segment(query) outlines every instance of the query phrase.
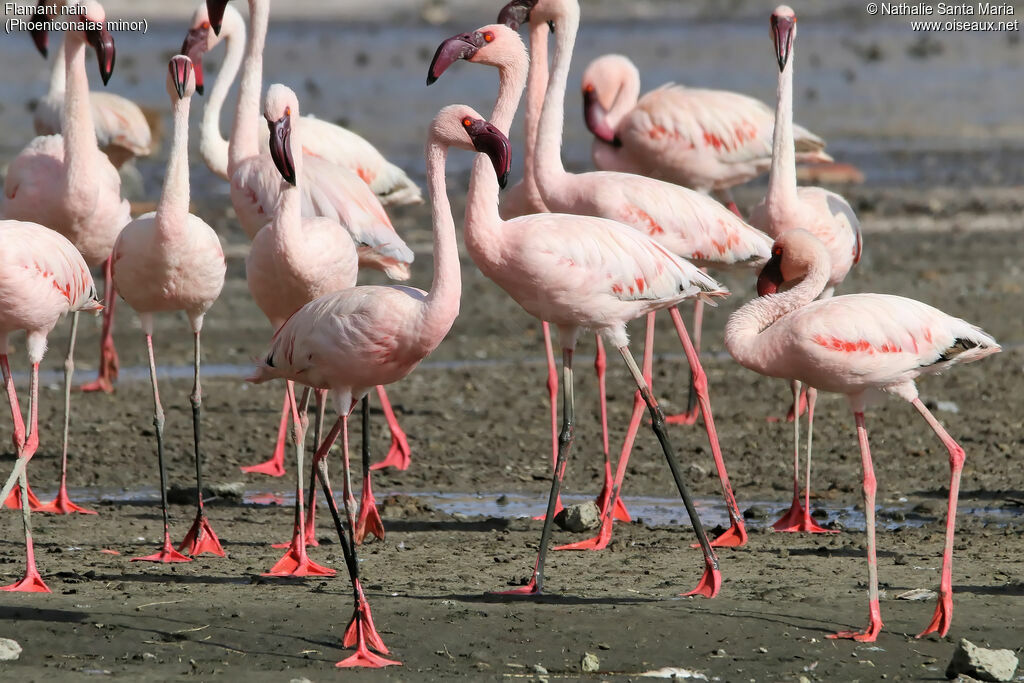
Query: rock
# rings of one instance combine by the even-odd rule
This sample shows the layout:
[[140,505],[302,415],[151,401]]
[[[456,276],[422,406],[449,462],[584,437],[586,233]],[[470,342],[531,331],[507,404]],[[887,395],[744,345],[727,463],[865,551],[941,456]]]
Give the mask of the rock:
[[[223,482],[219,483],[208,484],[203,487],[203,493],[204,499],[218,499],[239,502],[243,500],[245,488],[245,482]],[[171,485],[168,489],[168,502],[172,504],[194,504],[196,499],[196,486]]]
[[18,642],[12,639],[0,638],[0,661],[14,661],[18,660],[22,652],[22,648]]
[[562,529],[572,532],[580,532],[598,529],[601,525],[600,510],[594,501],[588,501],[583,503],[567,506],[555,517],[555,521]]
[[953,401],[938,401],[936,405],[937,410],[943,412],[947,412],[955,414],[959,413],[959,408],[957,403]]
[[1018,665],[1018,659],[1012,651],[1007,649],[994,650],[976,646],[966,639],[961,639],[959,645],[946,669],[946,677],[951,679],[963,674],[979,680],[996,682],[1011,681]]
[[743,515],[745,519],[767,519],[770,514],[769,510],[763,506],[754,504],[744,510]]
[[581,668],[583,672],[590,673],[599,671],[600,666],[600,662],[598,657],[592,653],[586,652],[581,659]]
[[547,669],[543,665],[539,664],[534,664],[532,668],[533,673],[540,675],[547,675],[548,673]]
[[937,597],[937,593],[933,590],[921,588],[917,588],[906,591],[897,595],[895,599],[918,601],[930,600]]

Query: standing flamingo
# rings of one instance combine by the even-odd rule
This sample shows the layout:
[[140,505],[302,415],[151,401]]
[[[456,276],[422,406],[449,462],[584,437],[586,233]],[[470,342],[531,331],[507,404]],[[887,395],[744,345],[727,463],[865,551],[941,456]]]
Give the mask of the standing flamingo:
[[[38,448],[38,368],[47,347],[47,336],[62,315],[68,312],[101,310],[93,281],[83,257],[70,241],[58,233],[35,223],[11,220],[0,220],[0,310],[0,365],[13,420],[13,440],[17,453],[16,463],[0,495],[3,501],[19,481],[26,551],[26,571],[23,579],[0,590],[34,592],[49,592],[36,567],[31,529],[26,466]],[[29,404],[29,427],[26,431],[8,360],[8,335],[21,330],[27,331],[27,352],[32,368]]]
[[365,396],[372,386],[396,382],[409,374],[445,337],[459,312],[461,280],[454,222],[446,192],[444,169],[450,146],[483,151],[490,157],[496,172],[505,176],[508,168],[507,140],[469,107],[453,105],[441,110],[430,126],[426,155],[428,186],[432,204],[434,247],[433,279],[429,293],[405,286],[360,286],[324,296],[309,303],[292,316],[276,334],[270,348],[251,380],[258,383],[279,377],[330,390],[338,419],[314,457],[327,502],[333,515],[353,587],[356,608],[345,634],[344,646],[356,645],[356,653],[336,666],[380,667],[399,663],[370,652],[369,646],[385,656],[389,652],[374,628],[370,610],[359,581],[359,569],[352,537],[347,542],[326,476],[325,461],[331,445],[342,433],[345,490],[342,497],[350,530],[357,528],[351,508],[349,486],[348,417],[355,404],[363,398],[364,437],[367,417]]
[[[847,201],[834,192],[818,187],[797,187],[792,98],[796,17],[791,8],[781,5],[771,15],[771,32],[779,73],[771,170],[767,195],[752,211],[751,223],[775,238],[789,230],[799,228],[808,230],[822,241],[829,250],[831,273],[820,297],[828,298],[860,259],[862,248],[862,238],[858,219]],[[801,505],[799,493],[799,415],[804,411],[799,382],[793,382],[793,405],[790,412],[796,423],[794,427],[797,442],[794,446],[794,496],[790,510],[772,526],[778,531],[823,533],[828,531],[812,521],[810,514],[810,448],[813,437],[813,407],[816,393],[814,387],[808,388],[806,394],[808,413],[808,457],[806,465],[805,505]]]
[[934,631],[945,637],[952,617],[951,567],[956,508],[964,453],[920,400],[914,380],[923,375],[940,373],[956,365],[978,360],[1002,350],[994,339],[975,326],[915,300],[880,294],[858,294],[813,301],[830,283],[834,270],[827,247],[810,232],[798,229],[782,233],[773,247],[773,256],[758,278],[758,297],[730,316],[725,338],[728,351],[742,365],[763,375],[801,381],[810,387],[846,395],[854,414],[862,460],[868,554],[869,626],[861,632],[843,632],[832,636],[874,642],[882,625],[878,599],[875,529],[875,501],[876,485],[864,416],[865,408],[887,393],[911,402],[948,450],[951,471],[946,531],[938,603],[932,621],[918,637]]
[[205,514],[203,506],[200,443],[200,412],[202,395],[200,381],[200,335],[204,317],[221,292],[227,268],[220,242],[214,230],[200,218],[189,213],[188,120],[191,98],[195,91],[195,76],[189,57],[178,55],[170,59],[167,89],[172,104],[174,132],[163,189],[155,212],[146,214],[129,223],[119,235],[113,250],[113,279],[122,297],[139,315],[148,353],[154,404],[154,421],[160,476],[160,488],[164,528],[162,548],[156,553],[136,560],[163,562],[183,562],[189,559],[174,549],[170,541],[163,448],[164,416],[158,390],[152,338],[154,312],[184,311],[189,320],[194,338],[194,383],[190,399],[192,408],[197,494],[197,513],[193,524],[179,548],[194,556],[206,552],[224,557],[224,551]]
[[[120,177],[110,161],[98,149],[91,111],[85,62],[86,45],[92,46],[98,56],[101,76],[105,84],[112,74],[115,52],[113,37],[104,27],[105,14],[101,5],[91,1],[80,4],[89,30],[67,30],[65,64],[68,88],[65,92],[64,120],[69,122],[63,135],[36,136],[9,165],[4,188],[4,202],[0,212],[3,218],[36,222],[60,233],[71,241],[91,266],[105,263],[105,301],[99,378],[82,389],[111,389],[117,370],[117,358],[112,339],[112,319],[115,295],[110,270],[110,254],[117,235],[130,218],[130,204],[120,197]],[[58,497],[46,508],[53,512],[83,511],[66,497],[67,430],[65,430],[62,482]],[[77,318],[72,318],[72,333],[65,364],[65,420],[69,419],[70,387],[74,367],[73,356]],[[46,32],[36,32],[37,44],[45,40]],[[32,507],[41,507],[36,500]]]
[[[232,202],[243,228],[251,239],[267,223],[277,203],[280,176],[269,153],[259,150],[260,93],[262,86],[262,56],[269,16],[269,0],[249,0],[252,30],[246,42],[243,68],[230,143],[225,147],[219,132],[219,110],[204,116],[204,157],[214,170],[230,180]],[[360,265],[382,270],[393,279],[408,280],[413,253],[395,231],[386,213],[373,192],[355,173],[310,155],[303,166],[302,210],[303,216],[323,216],[343,225],[358,246]],[[193,56],[195,62],[199,62],[208,45],[221,31],[225,18],[238,40],[239,48],[233,48],[211,96],[211,104],[218,110],[230,85],[245,29],[240,14],[234,10],[227,12],[227,0],[208,0],[203,10],[198,10],[193,26],[183,43],[182,52]],[[406,437],[395,417],[384,390],[378,391],[392,436],[392,443],[387,456],[379,466],[408,467],[410,451]],[[284,449],[288,415],[287,398],[283,404],[276,445],[272,457],[266,462],[241,468],[247,472],[284,476]]]

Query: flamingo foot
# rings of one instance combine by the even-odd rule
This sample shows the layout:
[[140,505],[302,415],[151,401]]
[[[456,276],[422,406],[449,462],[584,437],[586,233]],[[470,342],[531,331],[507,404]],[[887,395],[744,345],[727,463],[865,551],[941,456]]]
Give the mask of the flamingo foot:
[[946,636],[951,623],[953,611],[952,596],[950,592],[942,590],[936,606],[936,609],[932,619],[928,626],[919,634],[915,637],[920,638],[931,633],[936,633],[940,636]]
[[527,585],[515,588],[505,591],[497,591],[489,592],[490,595],[525,597],[540,596],[542,593],[541,587],[537,583],[535,576]]
[[554,547],[553,550],[557,551],[566,550],[591,550],[595,551],[605,549],[610,542],[612,535],[612,522],[603,523],[597,536],[586,540]]
[[[556,501],[554,512],[554,517],[561,513],[564,508],[561,499],[559,495]],[[545,514],[541,514],[530,518],[535,521],[541,521],[545,520],[546,516]]]
[[395,425],[392,432],[392,439],[389,451],[383,460],[370,466],[370,470],[373,471],[391,467],[399,471],[403,471],[407,470],[411,462],[411,450],[405,434]]
[[357,545],[361,545],[368,535],[372,535],[381,540],[385,539],[385,531],[368,478],[363,487],[358,520],[355,529],[354,540]]
[[844,631],[826,636],[831,639],[851,639],[860,642],[874,642],[883,625],[880,616],[880,609],[877,599],[870,602],[869,613],[869,624],[863,631]]
[[[599,508],[602,520],[607,512],[607,507],[613,486],[610,462],[606,460],[605,465],[605,475],[602,489],[595,501]],[[620,497],[617,496],[612,514],[614,520],[628,523],[632,521],[631,517]]]
[[712,563],[710,560],[706,560],[706,566],[705,571],[700,581],[694,589],[686,593],[680,595],[684,597],[697,596],[702,596],[708,598],[714,598],[719,592],[721,587],[722,579],[720,572]]
[[162,547],[158,552],[148,556],[131,558],[131,562],[140,561],[162,563],[180,563],[193,561],[190,558],[175,550],[171,543],[169,534],[165,532],[164,542]]
[[97,515],[97,512],[80,506],[71,501],[67,492],[66,485],[62,483],[58,493],[54,500],[41,505],[37,508],[33,508],[33,511],[65,515],[77,513],[82,514]]
[[181,543],[178,547],[179,552],[188,546],[188,554],[194,557],[206,552],[222,557],[226,556],[220,542],[204,512],[199,510],[192,526]]
[[[315,528],[307,523],[305,534],[305,545],[308,547],[318,547],[319,543],[315,534]],[[285,542],[272,544],[271,548],[287,548],[291,546],[292,542]]]
[[370,647],[382,654],[390,654],[374,626],[370,609],[357,578],[355,584],[355,590],[357,594],[357,605],[343,637],[343,647],[356,647],[356,652],[349,657],[334,666],[341,668],[357,667],[372,668],[379,668],[395,665],[401,665],[401,662],[387,659],[370,651]]
[[240,467],[241,471],[248,473],[263,474],[274,477],[281,477],[285,475],[284,460],[284,452],[283,448],[279,451],[275,450],[275,452],[271,459],[255,465]]
[[[741,520],[734,519],[730,528],[709,543],[713,547],[743,547],[748,541],[748,537],[745,526]],[[696,544],[692,547],[698,547]]]
[[839,533],[838,530],[827,529],[815,523],[811,517],[808,510],[804,508],[798,495],[794,493],[794,498],[790,509],[771,527],[777,532],[788,532],[793,533],[797,532],[816,533]]
[[278,562],[273,565],[269,571],[262,574],[264,576],[290,576],[294,577],[311,576],[332,576],[336,574],[335,570],[315,563],[308,557],[301,539],[296,531],[287,551]]
[[[3,505],[9,508],[21,510],[21,495],[20,484],[15,484]],[[34,512],[41,511],[44,506],[43,504],[31,489],[30,485],[26,484],[27,492],[29,503],[30,511]]]
[[694,408],[688,411],[681,413],[672,415],[668,415],[664,418],[666,423],[671,424],[692,425],[695,424],[699,416],[699,406],[694,406]]
[[90,392],[101,391],[108,394],[114,392],[113,382],[118,378],[119,370],[119,359],[112,339],[108,338],[103,343],[101,349],[100,369],[96,380],[79,386],[79,390],[83,392]]
[[0,587],[0,591],[19,592],[39,592],[50,593],[51,591],[46,585],[42,579],[35,566],[33,561],[26,570],[25,576],[16,583]]

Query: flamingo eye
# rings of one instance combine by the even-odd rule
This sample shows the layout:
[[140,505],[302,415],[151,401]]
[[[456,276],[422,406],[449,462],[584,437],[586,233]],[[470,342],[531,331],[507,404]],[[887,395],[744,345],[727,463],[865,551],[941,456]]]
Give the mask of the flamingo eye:
[[208,29],[210,28],[210,24],[208,21],[204,21],[201,25],[201,28],[204,29]]
[[462,120],[462,122],[463,126],[467,128],[471,126],[473,122],[471,118],[467,117]]
[[291,114],[290,106],[286,106],[285,111],[286,112],[284,112],[286,116],[290,116]]
[[783,252],[783,251],[782,247],[778,247],[773,248],[772,253],[775,256],[781,256]]
[[586,93],[590,93],[594,92],[595,89],[593,85],[588,83],[584,87],[584,92]]
[[495,37],[493,32],[489,31],[483,34],[484,41],[489,43],[493,41]]

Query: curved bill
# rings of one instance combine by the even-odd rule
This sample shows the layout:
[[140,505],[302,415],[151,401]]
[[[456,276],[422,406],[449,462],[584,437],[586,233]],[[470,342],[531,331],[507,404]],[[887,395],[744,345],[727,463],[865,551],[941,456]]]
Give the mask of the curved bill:
[[501,131],[491,124],[483,120],[476,120],[468,128],[468,132],[477,151],[484,153],[490,158],[501,188],[506,187],[511,166],[511,148],[509,140]]
[[38,0],[36,8],[36,12],[44,12],[35,15],[30,34],[37,49],[44,58],[48,58],[48,30],[45,28],[40,28],[40,21],[49,17],[50,15],[45,13],[47,0]]
[[794,19],[783,17],[773,16],[771,18],[771,26],[773,41],[775,45],[777,61],[781,72],[784,69],[788,61],[792,48],[793,28],[795,23]]
[[603,141],[618,147],[622,145],[607,120],[607,111],[601,104],[593,88],[589,87],[583,90],[584,106],[583,106],[585,122],[588,129],[594,136]]
[[206,4],[210,22],[215,34],[219,35],[221,30],[224,13],[228,0],[206,0]]
[[530,13],[538,0],[512,0],[503,7],[499,13],[496,23],[501,23],[517,31],[521,25],[529,22]]
[[284,179],[292,185],[296,185],[296,175],[290,142],[291,126],[291,119],[288,114],[276,121],[268,121],[270,136],[269,146],[272,160]]
[[208,41],[208,34],[209,28],[196,27],[189,30],[182,44],[180,54],[187,56],[192,62],[195,75],[196,85],[196,92],[201,95],[204,93],[203,79],[202,56],[207,51]]
[[193,70],[192,62],[186,57],[181,55],[177,55],[170,60],[169,69],[175,88],[179,98],[184,98],[189,75]]
[[466,33],[448,38],[439,45],[429,67],[426,82],[428,86],[434,83],[452,64],[461,59],[467,59],[473,56],[484,43],[482,35],[478,32],[472,34]]
[[757,280],[757,290],[758,296],[763,296],[776,293],[784,281],[781,269],[781,261],[782,255],[781,250],[777,251],[773,250],[772,257],[763,268]]
[[105,26],[98,29],[92,29],[85,31],[87,40],[96,52],[99,65],[100,73],[104,85],[107,84],[113,72],[116,54],[114,40],[112,35]]

